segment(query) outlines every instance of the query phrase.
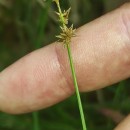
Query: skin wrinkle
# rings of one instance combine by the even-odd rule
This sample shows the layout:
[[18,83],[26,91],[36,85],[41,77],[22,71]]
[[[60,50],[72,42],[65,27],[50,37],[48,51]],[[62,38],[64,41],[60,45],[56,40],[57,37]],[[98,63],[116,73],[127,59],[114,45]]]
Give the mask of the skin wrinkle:
[[[39,106],[41,108],[43,100],[43,99],[47,102],[44,102],[45,107],[47,107],[50,103],[50,98],[53,98],[54,100],[54,96],[56,98],[55,92],[54,89],[50,89],[49,80],[53,80],[51,81],[55,80],[55,76],[54,79],[48,75],[52,74],[49,72],[54,72],[55,68],[57,68],[58,70],[57,63],[57,62],[55,58],[54,57],[51,61],[50,56],[49,58],[47,54],[44,54],[44,56],[48,58],[48,63],[51,63],[47,65],[42,63],[44,63],[44,58],[38,60],[38,64],[35,65],[35,69],[37,69],[36,71],[38,71],[36,76],[34,73],[35,77],[36,82],[35,80],[35,82],[39,84],[34,85],[37,87],[41,87],[39,88],[40,92],[37,92],[37,94],[34,98],[34,100],[38,100],[39,102],[37,103],[36,101],[34,105],[33,100],[32,98],[32,103],[33,109],[35,109]],[[40,70],[40,72],[37,68],[41,68]],[[46,74],[47,71],[45,71],[43,70],[48,70],[48,74],[47,72]],[[52,63],[56,62],[55,63],[55,64]],[[52,51],[53,53],[53,48]],[[39,89],[34,89],[37,90]],[[44,77],[43,75],[44,73]],[[42,74],[39,74],[40,73]]]
[[[130,42],[129,42],[130,41],[130,29],[129,28],[130,28],[130,23],[129,22],[128,14],[125,13],[122,13],[122,23],[123,23],[125,30],[125,31],[127,35],[126,36],[127,36],[128,40],[127,44],[126,44],[126,51],[129,51],[128,47],[129,48],[130,45]],[[129,14],[130,15],[130,14]],[[130,17],[130,16],[129,17]],[[128,46],[127,46],[128,45]]]
[[[38,95],[39,100],[40,100],[40,98],[42,103],[43,97],[47,98],[43,100],[47,100],[45,101],[49,103],[49,101],[50,103],[53,97],[53,99],[56,103],[58,99],[59,101],[59,98],[61,98],[61,101],[64,96],[62,95],[66,95],[67,92],[67,95],[70,95],[70,91],[69,93],[68,89],[64,88],[66,87],[61,84],[65,84],[66,81],[64,79],[63,75],[62,75],[60,70],[59,61],[58,61],[55,53],[55,49],[51,50],[54,52],[54,57],[56,58],[53,58],[53,60],[49,66],[49,69],[48,68],[48,66],[44,66],[44,69],[43,70],[48,70],[51,72],[58,72],[56,75],[57,75],[59,80],[57,84],[57,88],[58,88],[56,92],[55,90],[57,89],[52,87],[54,86],[50,87],[49,88],[47,84],[46,86],[46,88],[43,93],[43,94]],[[50,77],[48,75],[47,73],[44,79],[46,79],[46,77],[49,77],[48,80]],[[55,77],[54,76],[54,80],[52,76],[52,79],[49,80],[55,81]],[[39,104],[36,104],[37,105],[32,105],[34,106],[33,109],[35,106],[39,106]],[[37,68],[39,65],[34,66]],[[36,79],[40,80],[37,78],[40,76],[37,77],[36,75]],[[55,70],[56,67],[58,70],[58,71]],[[43,73],[43,72],[41,69],[41,73]],[[48,103],[47,106],[49,105]],[[47,82],[46,80],[45,82]],[[38,86],[37,84],[36,86]],[[41,105],[43,103],[40,104]]]
[[62,75],[65,79],[67,86],[65,87],[64,85],[63,90],[65,89],[65,90],[69,95],[73,93],[74,91],[74,86],[72,80],[73,82],[71,75],[71,71],[69,67],[69,62],[67,54],[67,50],[62,43],[58,44],[60,43],[56,43],[55,50],[57,59],[59,63],[61,74],[62,72]]
[[[51,62],[51,63],[49,68],[49,70],[47,65],[47,69],[45,65],[44,70],[48,70],[51,72],[53,71],[58,73],[55,75],[59,75],[58,77],[59,81],[57,83],[57,89],[54,87],[55,88],[51,87],[47,87],[44,93],[42,94],[40,94],[42,95],[37,97],[40,99],[42,99],[41,102],[43,99],[43,94],[44,96],[46,99],[43,100],[46,100],[46,102],[50,102],[52,99],[52,97],[55,101],[56,103],[58,99],[59,100],[60,97],[61,101],[64,97],[64,95],[68,95],[68,97],[71,93],[72,95],[72,90],[69,89],[71,88],[67,86],[69,85],[64,85],[66,84],[66,80],[65,79],[63,74],[62,76],[62,72],[60,68],[59,62],[57,58],[57,53],[56,55],[55,49],[53,49],[55,58],[52,59],[56,59],[55,60]],[[39,104],[37,104],[35,105],[32,106],[38,106],[39,108]],[[58,71],[55,70],[55,68],[58,68]],[[55,79],[50,79],[50,80],[54,81],[53,80],[55,81]],[[38,65],[34,66],[37,68]],[[37,77],[36,75],[36,80],[39,76]],[[42,73],[43,73],[42,69],[41,72]],[[47,76],[49,75],[47,74],[46,74]],[[43,78],[46,79],[46,78],[47,77]],[[47,106],[49,105],[48,103]],[[38,86],[37,84],[36,86]],[[55,91],[56,90],[58,91]]]

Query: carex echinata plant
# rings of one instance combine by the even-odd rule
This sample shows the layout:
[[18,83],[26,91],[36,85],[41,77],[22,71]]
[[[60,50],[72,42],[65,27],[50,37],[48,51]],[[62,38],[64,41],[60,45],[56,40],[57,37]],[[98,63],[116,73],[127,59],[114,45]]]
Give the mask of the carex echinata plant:
[[56,3],[58,10],[59,11],[55,13],[58,15],[59,19],[61,32],[60,35],[56,36],[59,40],[60,41],[62,42],[67,49],[68,53],[68,54],[70,65],[71,70],[74,84],[75,89],[78,103],[80,113],[82,124],[83,130],[87,130],[86,124],[85,122],[85,118],[82,105],[81,99],[80,95],[77,81],[76,76],[75,70],[73,62],[73,58],[71,52],[70,43],[71,45],[71,38],[75,36],[75,31],[77,30],[73,28],[73,23],[70,27],[68,26],[69,16],[71,8],[70,8],[67,10],[62,11],[60,5],[60,1],[58,0],[52,0]]

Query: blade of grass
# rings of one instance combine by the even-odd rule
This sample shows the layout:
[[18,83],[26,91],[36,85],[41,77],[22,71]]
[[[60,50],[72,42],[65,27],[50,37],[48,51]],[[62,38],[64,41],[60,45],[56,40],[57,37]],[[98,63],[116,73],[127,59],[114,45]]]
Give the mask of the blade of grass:
[[115,96],[113,102],[115,103],[120,101],[120,97],[122,93],[123,88],[124,90],[125,85],[125,81],[121,81],[123,82],[120,82],[117,89],[116,88]]
[[69,44],[66,44],[69,58],[70,65],[73,79],[76,92],[77,99],[80,112],[81,119],[83,128],[83,130],[87,130],[85,119],[85,118],[82,105],[81,100],[80,93],[79,92],[78,85],[76,77],[76,75],[73,62],[71,51],[70,46]]
[[33,121],[33,130],[40,130],[39,115],[39,112],[34,112],[32,113]]
[[103,93],[103,90],[98,90],[96,91],[97,97],[97,99],[100,105],[103,105],[105,101]]
[[42,45],[42,41],[45,34],[45,28],[47,24],[48,18],[48,10],[52,1],[50,0],[48,0],[46,4],[46,7],[44,8],[42,8],[41,13],[39,19],[37,30],[37,36],[35,44],[34,42],[35,48],[36,49],[37,49],[41,47]]
[[72,23],[71,27],[66,26],[68,25],[68,22],[69,18],[68,18],[70,11],[70,7],[69,9],[65,11],[64,9],[63,13],[60,6],[60,4],[59,0],[52,0],[56,3],[58,10],[59,11],[55,13],[59,16],[59,20],[62,26],[60,26],[60,27],[62,31],[60,34],[61,35],[55,36],[58,38],[63,42],[67,49],[68,53],[69,60],[70,64],[71,72],[72,72],[72,76],[73,80],[76,93],[78,104],[79,109],[80,113],[81,119],[83,130],[87,130],[85,119],[85,118],[82,105],[81,99],[80,95],[77,81],[76,76],[75,70],[72,57],[70,46],[71,40],[72,37],[75,36],[75,29],[73,29],[73,25]]
[[27,12],[25,16],[25,20],[29,22],[32,16],[32,9],[34,1],[32,0],[28,0],[27,3],[27,11],[25,12]]

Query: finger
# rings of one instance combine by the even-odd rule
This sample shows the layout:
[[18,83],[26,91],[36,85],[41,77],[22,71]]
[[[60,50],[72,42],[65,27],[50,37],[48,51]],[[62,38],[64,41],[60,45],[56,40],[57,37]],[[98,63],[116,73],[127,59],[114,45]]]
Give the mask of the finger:
[[130,114],[128,117],[123,120],[124,121],[120,123],[114,130],[130,130]]
[[[130,5],[128,4],[119,9],[100,18],[78,29],[76,33],[76,37],[73,38],[71,45],[74,62],[78,81],[80,91],[90,91],[104,87],[117,82],[124,79],[128,78],[130,75],[130,57],[130,37],[129,39],[130,25],[129,21],[130,19]],[[67,51],[62,45],[64,44],[54,43],[46,47],[36,51],[26,56],[5,70],[0,74],[0,109],[7,112],[14,113],[22,113],[44,108],[52,105],[66,98],[72,94],[74,90],[71,73],[68,60]]]

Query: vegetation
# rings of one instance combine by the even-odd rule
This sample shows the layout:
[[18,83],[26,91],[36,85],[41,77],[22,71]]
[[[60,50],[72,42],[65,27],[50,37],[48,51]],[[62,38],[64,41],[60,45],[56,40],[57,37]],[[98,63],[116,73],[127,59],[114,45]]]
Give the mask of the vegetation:
[[[5,0],[0,0],[0,70],[2,70],[9,65],[21,57],[30,52],[36,49],[46,45],[50,43],[55,40],[55,36],[59,31],[59,26],[57,23],[57,17],[53,11],[56,7],[51,0],[47,0],[44,2],[41,0],[20,0],[16,1],[12,0],[9,1]],[[82,94],[83,105],[84,107],[85,116],[87,116],[87,122],[88,130],[109,130],[113,129],[118,122],[126,115],[129,113],[130,107],[130,96],[129,80],[126,80],[107,88],[93,92],[86,93]],[[43,110],[33,114],[32,113],[20,115],[11,115],[0,112],[0,130],[63,130],[81,130],[81,123],[80,119],[79,112],[77,105],[76,97],[72,95],[72,97],[63,102],[58,104],[54,106]],[[61,0],[61,6],[66,9],[71,6],[73,9],[70,17],[70,21],[77,27],[82,25],[88,22],[113,9],[117,6],[124,2],[121,0],[115,0],[113,4],[112,0],[94,0]]]
[[76,76],[75,67],[73,62],[73,58],[71,52],[70,43],[71,45],[71,38],[75,36],[75,33],[76,29],[73,29],[73,24],[69,27],[68,28],[69,21],[69,17],[71,8],[70,8],[67,10],[62,11],[61,7],[60,6],[60,1],[58,0],[52,0],[56,3],[58,10],[59,11],[55,13],[59,16],[59,20],[61,24],[61,26],[60,26],[62,33],[61,31],[60,35],[56,36],[65,46],[67,48],[69,61],[70,62],[70,66],[72,74],[75,90],[77,98],[79,108],[81,119],[83,130],[87,130],[85,119],[84,113],[82,105],[81,97],[80,96],[79,89]]

